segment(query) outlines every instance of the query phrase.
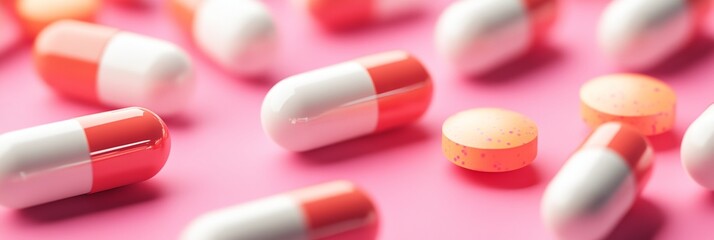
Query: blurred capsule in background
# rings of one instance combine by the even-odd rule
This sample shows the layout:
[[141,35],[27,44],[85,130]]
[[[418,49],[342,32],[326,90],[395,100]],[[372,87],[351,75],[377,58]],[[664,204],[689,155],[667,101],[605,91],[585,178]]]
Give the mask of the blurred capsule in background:
[[399,51],[392,51],[373,55],[292,76],[281,81],[271,88],[263,102],[261,116],[263,130],[277,143],[290,151],[305,151],[408,124],[420,118],[430,105],[432,94],[432,84],[431,77],[420,61],[407,52]]
[[714,104],[708,107],[688,128],[685,133],[681,144],[681,160],[683,165],[689,176],[702,186],[710,190],[714,190]]
[[301,10],[305,11],[317,22],[328,29],[335,30],[342,30],[364,26],[376,22],[389,21],[406,17],[410,14],[414,14],[421,10],[424,0],[293,0],[294,5]]
[[605,239],[631,207],[648,181],[653,165],[653,152],[648,142],[638,131],[620,123],[611,122],[604,124],[597,128],[563,166],[546,188],[541,204],[541,214],[546,227],[554,233],[558,239]]
[[269,197],[228,208],[207,213],[194,220],[184,231],[181,240],[220,240],[224,239],[239,240],[251,240],[316,239],[367,240],[376,238],[378,226],[377,220],[378,216],[374,205],[367,194],[352,183],[345,181],[334,181],[289,192]]
[[90,22],[94,21],[102,3],[102,0],[16,0],[15,5],[16,14],[22,26],[30,37],[35,37],[46,27],[54,22],[65,19],[70,19]]
[[598,40],[599,46],[604,55],[618,65],[627,69],[641,70],[649,68],[664,62],[669,57],[689,44],[698,33],[702,31],[702,26],[710,4],[710,0],[620,0],[611,1],[602,14],[598,28]]
[[99,25],[69,20],[64,20],[47,27],[38,37],[34,46],[34,63],[41,78],[53,89],[63,95],[86,102],[98,103],[109,106],[118,107],[139,106],[149,108],[162,115],[174,114],[186,106],[195,88],[193,67],[190,58],[183,50],[171,43],[156,39]]
[[183,29],[188,32],[199,49],[220,66],[233,74],[253,76],[265,74],[274,63],[277,49],[277,35],[274,21],[267,7],[259,1],[255,0],[169,0],[169,6]]
[[555,19],[557,14],[557,0],[464,0],[454,2],[443,11],[436,25],[435,38],[437,52],[459,71],[468,75],[476,75],[483,74],[527,53],[539,42],[543,40]]
[[673,89],[663,82],[649,76],[637,74],[612,74],[595,78],[583,84],[580,90],[581,115],[586,124],[593,129],[604,123],[612,121],[624,123],[633,127],[641,133],[648,136],[660,134],[670,131],[674,127],[676,107],[676,95]]
[[2,57],[8,52],[16,48],[23,38],[24,33],[16,21],[12,16],[9,9],[4,9],[2,3],[0,3],[0,32],[1,30],[0,39],[0,57]]
[[0,135],[0,205],[11,208],[23,208],[84,194],[102,191],[146,180],[157,174],[164,165],[170,153],[170,139],[167,127],[157,115],[148,110],[140,108],[127,108],[67,120],[11,132]]

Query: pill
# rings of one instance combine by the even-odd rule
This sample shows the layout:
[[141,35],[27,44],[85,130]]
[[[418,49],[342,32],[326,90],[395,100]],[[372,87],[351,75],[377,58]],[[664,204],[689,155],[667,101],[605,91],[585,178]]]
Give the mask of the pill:
[[19,21],[29,36],[35,37],[44,28],[54,22],[65,19],[71,19],[90,22],[94,21],[101,4],[101,0],[17,0],[14,4]]
[[406,17],[417,12],[423,8],[424,0],[344,0],[340,1],[328,0],[294,0],[295,5],[307,12],[314,20],[328,29],[335,30],[341,30],[365,26],[377,22],[384,22]]
[[222,239],[243,240],[321,239],[327,237],[334,239],[369,239],[370,234],[376,235],[377,225],[377,215],[374,205],[367,194],[351,182],[345,181],[333,181],[257,200],[228,208],[207,213],[199,217],[190,223],[181,236],[181,240],[215,240]]
[[611,122],[602,125],[595,130],[572,156],[565,163],[546,188],[541,204],[541,214],[546,227],[554,233],[558,239],[604,239],[620,221],[629,210],[648,180],[653,164],[653,152],[646,139],[639,132],[627,125]]
[[34,46],[34,63],[41,78],[54,90],[62,95],[86,102],[95,103],[113,107],[122,107],[137,106],[146,107],[162,115],[176,113],[187,104],[194,89],[194,76],[191,62],[187,54],[171,43],[103,26],[75,21],[65,20],[51,25],[39,35]]
[[258,0],[171,0],[169,6],[180,24],[192,38],[199,49],[220,67],[235,75],[253,76],[265,74],[274,63],[277,51],[277,38],[276,28],[272,17],[266,6]]
[[714,190],[714,104],[708,107],[688,128],[685,133],[681,145],[681,161],[689,176],[702,186],[710,190]]
[[420,61],[408,53],[401,51],[392,51],[373,55],[311,71],[289,77],[277,83],[267,94],[263,102],[261,116],[263,130],[277,143],[290,151],[306,151],[365,135],[382,131],[414,122],[426,111],[430,103],[432,94],[432,84],[430,76]]
[[0,205],[12,208],[23,208],[84,194],[98,192],[146,180],[154,176],[164,165],[170,150],[170,139],[167,127],[157,115],[148,110],[140,108],[126,108],[86,116],[10,132],[0,135]]
[[435,33],[435,40],[437,52],[451,65],[457,70],[468,75],[477,75],[486,73],[503,65],[508,62],[525,54],[544,38],[555,19],[557,14],[555,0],[467,0],[454,2],[443,11],[437,22]]
[[596,78],[584,84],[580,90],[581,114],[587,125],[594,128],[603,123],[611,121],[615,121],[629,124],[645,135],[657,135],[671,130],[674,126],[676,97],[674,92],[667,84],[649,76],[634,74],[612,74]]
[[537,154],[537,141],[538,131],[535,122],[522,114],[508,110],[496,108],[478,108],[460,112],[448,118],[444,123],[442,129],[442,150],[447,159],[454,164],[467,169],[486,172],[501,172],[515,170],[527,166],[533,162]]
[[626,1],[611,1],[604,11],[599,22],[597,35],[599,47],[606,57],[621,67],[632,69],[645,69],[661,63],[668,57],[689,44],[702,30],[702,26],[709,7],[709,0],[628,0]]

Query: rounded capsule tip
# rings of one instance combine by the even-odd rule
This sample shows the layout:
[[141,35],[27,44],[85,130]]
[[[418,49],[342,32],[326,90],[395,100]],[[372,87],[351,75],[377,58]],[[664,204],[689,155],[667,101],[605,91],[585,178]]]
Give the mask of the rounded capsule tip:
[[133,107],[76,118],[84,128],[89,147],[92,164],[93,176],[92,193],[147,180],[157,174],[164,165],[169,156],[171,143],[168,128],[158,115],[144,108]]

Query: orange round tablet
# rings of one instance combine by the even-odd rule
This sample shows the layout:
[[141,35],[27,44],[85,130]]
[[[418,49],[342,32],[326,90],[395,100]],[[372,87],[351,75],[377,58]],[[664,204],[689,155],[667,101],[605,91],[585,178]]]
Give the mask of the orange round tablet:
[[444,123],[442,129],[442,151],[449,161],[461,167],[473,170],[487,172],[501,172],[515,170],[526,166],[533,162],[537,154],[537,140],[538,132],[536,124],[529,118],[519,113],[507,110],[495,108],[479,108],[460,112],[448,118]]
[[15,8],[19,19],[22,25],[29,36],[34,37],[43,29],[50,24],[56,21],[66,19],[71,19],[83,21],[93,22],[102,0],[17,0]]
[[613,121],[624,123],[632,126],[645,135],[654,135],[666,132],[673,128],[675,120],[675,110],[676,96],[674,91],[665,83],[649,76],[634,74],[614,74],[596,78],[584,84],[580,90],[581,114],[587,125],[594,128],[606,122]]

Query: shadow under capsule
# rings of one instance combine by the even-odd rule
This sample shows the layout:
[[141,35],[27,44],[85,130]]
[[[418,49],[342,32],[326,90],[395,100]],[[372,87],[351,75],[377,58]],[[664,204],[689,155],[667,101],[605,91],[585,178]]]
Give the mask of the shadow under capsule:
[[605,239],[610,240],[621,240],[640,239],[644,240],[649,239],[655,239],[658,233],[666,223],[666,217],[664,213],[657,205],[643,197],[638,197],[632,207],[615,228]]
[[559,62],[563,57],[563,52],[559,49],[545,43],[542,43],[520,56],[481,74],[477,74],[467,75],[467,77],[472,79],[476,82],[491,85],[507,84],[509,82],[527,77],[527,75],[547,66]]
[[688,45],[672,54],[662,61],[644,70],[646,74],[661,76],[665,76],[674,75],[692,68],[704,62],[702,60],[709,56],[714,49],[714,39],[707,36],[697,36]]
[[430,133],[425,129],[418,125],[411,125],[389,130],[384,132],[354,139],[324,147],[304,152],[294,154],[303,162],[316,165],[320,165],[334,163],[347,160],[372,153],[381,152],[411,144],[414,144],[425,140],[430,137]]
[[91,214],[129,206],[151,201],[160,198],[163,194],[160,188],[153,183],[149,182],[143,182],[96,193],[77,196],[24,209],[18,210],[18,216],[30,222],[39,224],[56,222]]

